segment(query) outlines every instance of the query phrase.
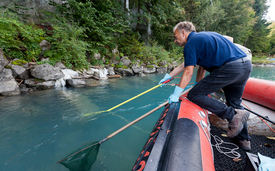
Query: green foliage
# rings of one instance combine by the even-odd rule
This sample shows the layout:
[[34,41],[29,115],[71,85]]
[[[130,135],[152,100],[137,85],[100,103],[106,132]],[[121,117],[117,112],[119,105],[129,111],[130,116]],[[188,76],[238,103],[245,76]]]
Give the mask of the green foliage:
[[155,66],[151,65],[148,65],[145,67],[149,68],[153,68]]
[[253,28],[253,31],[246,44],[247,47],[253,51],[251,52],[267,52],[269,48],[269,39],[265,38],[269,35],[270,29],[269,31],[268,26],[271,24],[266,22],[266,19],[264,19],[264,16],[267,12],[268,7],[266,3],[268,1],[264,0],[255,0],[255,3],[253,4],[253,8],[256,13],[255,14],[256,23]]
[[127,14],[124,12],[123,7],[119,1],[105,0],[68,0],[60,5],[51,1],[51,4],[56,7],[57,11],[71,22],[77,23],[79,27],[85,28],[84,32],[87,36],[86,41],[89,45],[89,50],[91,54],[99,52],[104,55],[108,53],[110,47],[112,49],[116,47],[114,41],[118,35],[122,34],[126,30],[129,28],[126,20]]
[[71,22],[71,23],[66,19],[57,15],[55,15],[52,13],[45,13],[48,17],[48,21],[52,23],[53,24],[53,28],[52,35],[45,38],[47,41],[51,42],[51,49],[45,52],[44,55],[45,57],[49,57],[51,62],[52,60],[54,63],[58,62],[62,62],[66,66],[69,68],[74,68],[79,69],[84,68],[88,68],[89,64],[87,61],[86,56],[86,52],[89,48],[88,43],[82,40],[84,39],[86,35],[84,33],[84,28],[78,26],[77,23]]
[[12,59],[18,58],[24,60],[28,61],[37,60],[39,55],[41,51],[39,44],[44,38],[44,31],[40,29],[38,29],[34,26],[21,22],[19,18],[16,14],[10,13],[9,10],[5,10],[0,12],[0,28],[1,32],[0,39],[0,46],[3,50],[6,56]]

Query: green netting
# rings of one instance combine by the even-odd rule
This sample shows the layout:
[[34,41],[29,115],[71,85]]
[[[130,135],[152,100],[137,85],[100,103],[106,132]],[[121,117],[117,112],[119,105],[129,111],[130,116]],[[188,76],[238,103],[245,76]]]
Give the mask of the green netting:
[[[81,147],[73,152],[69,155],[67,156],[71,156],[61,162],[60,163],[66,167],[71,171],[89,171],[92,165],[96,160],[100,145],[97,140],[97,142],[93,142],[82,145]],[[78,154],[75,154],[76,153]],[[74,154],[76,155],[73,155]]]

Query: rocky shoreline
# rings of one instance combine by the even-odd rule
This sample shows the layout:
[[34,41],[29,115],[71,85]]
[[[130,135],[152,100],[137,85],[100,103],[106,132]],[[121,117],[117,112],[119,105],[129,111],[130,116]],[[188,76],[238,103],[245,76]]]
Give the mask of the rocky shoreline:
[[[146,74],[163,73],[171,72],[174,68],[178,66],[177,61],[170,64],[165,61],[161,62],[159,66],[150,63],[141,65],[139,61],[132,63],[127,57],[123,57],[118,61],[109,65],[105,65],[104,67],[93,66],[87,70],[80,71],[76,71],[66,68],[60,61],[54,66],[47,63],[38,66],[36,62],[26,62],[22,60],[16,59],[12,61],[8,61],[5,57],[3,52],[0,47],[0,96],[9,96],[23,94],[36,91],[68,86],[77,87],[91,87],[100,85],[100,80],[114,78],[120,78],[123,76],[146,76]],[[271,63],[269,64],[253,64],[254,67],[275,67],[275,63]],[[114,67],[119,63],[123,63],[123,67]]]
[[38,66],[36,62],[26,62],[17,58],[12,61],[8,61],[5,57],[3,52],[0,47],[0,96],[9,96],[22,94],[41,90],[52,89],[58,87],[66,86],[79,87],[91,87],[96,86],[100,84],[100,80],[114,78],[120,78],[123,76],[146,76],[146,74],[160,73],[164,73],[172,71],[172,70],[179,65],[175,62],[169,65],[166,61],[162,62],[160,67],[154,64],[139,65],[139,61],[133,63],[126,57],[121,58],[117,63],[123,63],[123,67],[114,67],[115,64],[107,65],[100,67],[94,66],[88,69],[90,70],[76,71],[66,68],[60,61],[54,66],[47,63]]

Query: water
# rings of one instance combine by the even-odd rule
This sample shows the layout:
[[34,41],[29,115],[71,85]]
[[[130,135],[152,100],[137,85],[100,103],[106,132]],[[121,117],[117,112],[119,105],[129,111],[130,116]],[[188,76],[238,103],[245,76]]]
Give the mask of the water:
[[[144,77],[124,77],[120,79],[111,79],[100,81],[100,86],[88,88],[64,88],[42,91],[19,96],[5,97],[0,97],[0,171],[66,171],[67,169],[60,164],[54,164],[85,143],[101,140],[118,129],[164,102],[173,91],[174,87],[168,85],[164,87],[155,89],[136,99],[122,106],[111,111],[85,117],[82,115],[88,113],[106,110],[145,91],[150,88],[158,84],[159,80],[163,78],[164,74],[155,74]],[[100,148],[97,160],[93,165],[92,170],[99,171],[127,171],[131,169],[162,110],[161,109],[144,119],[102,144]],[[275,81],[275,67],[262,68],[260,67],[255,67],[252,74],[253,77]],[[178,83],[180,79],[176,79],[172,82]],[[196,81],[193,77],[191,82]]]

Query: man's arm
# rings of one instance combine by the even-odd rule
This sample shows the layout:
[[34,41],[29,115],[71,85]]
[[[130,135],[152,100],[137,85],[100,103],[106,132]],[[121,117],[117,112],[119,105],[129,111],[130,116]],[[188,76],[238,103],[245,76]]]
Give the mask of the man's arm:
[[184,62],[183,63],[174,69],[169,75],[172,77],[174,77],[180,73],[185,69]]
[[193,74],[194,66],[192,65],[190,66],[185,67],[185,69],[180,82],[179,87],[181,87],[183,89],[187,86],[191,79]]
[[203,67],[199,66],[199,68],[197,72],[196,82],[198,82],[204,78],[206,71]]

